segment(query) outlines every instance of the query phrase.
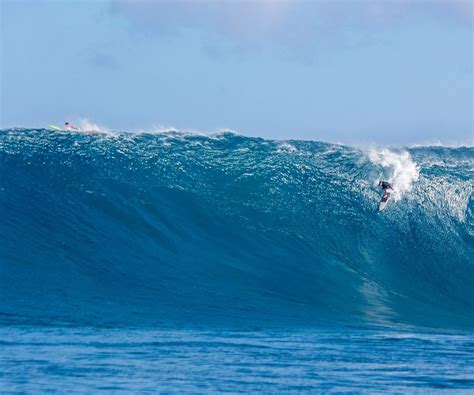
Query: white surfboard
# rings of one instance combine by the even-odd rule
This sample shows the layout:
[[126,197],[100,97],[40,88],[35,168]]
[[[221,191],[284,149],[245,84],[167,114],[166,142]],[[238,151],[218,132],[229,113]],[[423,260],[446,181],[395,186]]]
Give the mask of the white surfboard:
[[388,188],[390,189],[385,190],[383,195],[380,201],[378,210],[381,211],[385,208],[387,204],[390,199],[391,195],[394,192],[393,189]]

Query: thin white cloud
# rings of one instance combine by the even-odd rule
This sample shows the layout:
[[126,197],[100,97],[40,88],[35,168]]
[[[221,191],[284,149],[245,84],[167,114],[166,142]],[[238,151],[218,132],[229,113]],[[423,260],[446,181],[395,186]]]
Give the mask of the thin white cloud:
[[282,0],[274,1],[270,0],[246,1],[219,0],[215,1],[152,1],[112,0],[111,5],[111,13],[124,16],[134,22],[136,27],[165,34],[178,31],[183,28],[195,27],[204,27],[230,36],[241,37],[270,34],[279,27],[280,21],[285,17],[285,11],[291,4],[289,0]]
[[351,0],[321,0],[317,1],[291,0],[162,0],[155,1],[146,0],[111,0],[111,12],[125,16],[136,23],[135,27],[165,32],[175,31],[187,27],[205,27],[231,36],[248,37],[255,35],[265,35],[274,33],[291,23],[296,27],[299,21],[302,25],[321,24],[329,24],[340,25],[346,23],[377,23],[381,21],[390,22],[414,13],[446,18],[459,17],[472,24],[474,12],[474,2],[470,0]]
[[[283,48],[290,56],[302,58],[315,55],[313,49],[315,45],[333,47],[336,42],[339,47],[358,45],[376,38],[378,30],[396,25],[412,18],[432,18],[449,23],[463,24],[472,28],[474,2],[470,0],[341,0],[337,1],[281,0],[165,0],[154,1],[146,0],[112,0],[110,9],[113,15],[120,16],[131,22],[134,32],[165,36],[181,34],[188,29],[195,29],[227,38],[234,48],[262,47],[269,43],[273,46]],[[217,52],[208,45],[205,50],[210,53]]]

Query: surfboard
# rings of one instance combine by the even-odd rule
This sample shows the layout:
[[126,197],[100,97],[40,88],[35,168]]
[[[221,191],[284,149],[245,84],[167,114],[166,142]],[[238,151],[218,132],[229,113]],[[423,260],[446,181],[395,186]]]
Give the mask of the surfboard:
[[53,130],[59,131],[63,131],[64,130],[60,127],[56,125],[50,124],[49,123],[48,127]]
[[394,192],[393,189],[387,189],[384,193],[380,201],[379,206],[379,211],[382,211],[386,206],[389,200],[392,193]]

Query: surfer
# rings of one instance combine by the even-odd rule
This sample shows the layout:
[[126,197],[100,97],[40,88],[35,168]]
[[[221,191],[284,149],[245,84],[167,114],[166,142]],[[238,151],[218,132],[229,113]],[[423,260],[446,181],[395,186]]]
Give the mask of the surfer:
[[390,183],[389,183],[385,181],[379,181],[378,186],[382,188],[383,190],[383,195],[379,204],[379,211],[383,210],[385,207],[388,201],[390,196],[394,191]]
[[393,190],[392,185],[385,181],[379,181],[378,186],[382,188],[384,192],[384,194],[389,193]]
[[65,130],[69,130],[76,131],[79,129],[73,126],[73,125],[68,122],[65,122]]

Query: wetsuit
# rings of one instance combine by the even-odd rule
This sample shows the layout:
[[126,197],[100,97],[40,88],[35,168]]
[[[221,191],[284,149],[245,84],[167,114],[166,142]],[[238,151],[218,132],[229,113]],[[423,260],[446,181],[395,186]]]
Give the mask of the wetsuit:
[[382,181],[380,187],[381,185],[381,187],[385,192],[388,189],[392,189],[392,187],[388,182]]

